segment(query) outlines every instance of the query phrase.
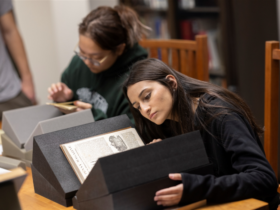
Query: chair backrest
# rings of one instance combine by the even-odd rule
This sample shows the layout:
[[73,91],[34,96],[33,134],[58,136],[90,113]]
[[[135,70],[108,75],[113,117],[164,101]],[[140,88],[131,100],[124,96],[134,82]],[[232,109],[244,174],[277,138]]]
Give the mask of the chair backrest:
[[141,40],[139,43],[144,48],[148,49],[150,58],[158,58],[171,67],[176,70],[186,75],[200,80],[206,81],[210,80],[209,79],[208,65],[209,61],[207,43],[207,35],[198,35],[195,37],[195,41],[191,40],[180,40],[172,39],[168,40],[146,39]]
[[280,56],[279,41],[267,41],[265,48],[265,108],[264,123],[265,127],[264,138],[264,148],[267,159],[271,165],[275,173],[278,179],[278,120],[278,107],[279,103],[278,99],[279,93],[279,64]]

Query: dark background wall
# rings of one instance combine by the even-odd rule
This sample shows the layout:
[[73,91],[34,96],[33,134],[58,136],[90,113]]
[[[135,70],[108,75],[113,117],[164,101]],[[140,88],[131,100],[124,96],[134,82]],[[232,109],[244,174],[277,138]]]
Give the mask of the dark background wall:
[[235,87],[238,94],[247,102],[258,122],[262,125],[264,124],[264,81],[265,59],[265,41],[272,40],[278,40],[277,9],[277,5],[276,0],[220,0],[221,8],[222,8],[221,13],[222,29],[226,39],[224,43],[223,51],[227,57],[225,61],[228,85],[230,87]]

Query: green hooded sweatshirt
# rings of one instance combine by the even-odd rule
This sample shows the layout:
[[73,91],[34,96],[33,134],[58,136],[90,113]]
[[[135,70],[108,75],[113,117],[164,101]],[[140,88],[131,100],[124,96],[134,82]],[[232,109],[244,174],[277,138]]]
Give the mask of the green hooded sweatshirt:
[[129,109],[128,101],[122,91],[122,84],[125,80],[129,72],[129,67],[134,63],[139,60],[147,58],[147,51],[137,44],[134,45],[134,46],[123,53],[110,68],[97,74],[91,72],[90,70],[78,56],[74,56],[71,62],[62,75],[61,80],[64,83],[72,90],[74,95],[71,100],[79,100],[93,105],[92,111],[95,121],[105,119],[123,114],[127,114],[130,119],[134,123],[133,117]]

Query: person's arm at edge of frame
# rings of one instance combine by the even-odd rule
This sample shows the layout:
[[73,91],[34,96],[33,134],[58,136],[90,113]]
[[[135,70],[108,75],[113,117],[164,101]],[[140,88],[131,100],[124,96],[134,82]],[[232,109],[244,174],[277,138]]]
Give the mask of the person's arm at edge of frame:
[[24,46],[22,39],[15,22],[14,17],[12,10],[0,17],[0,23],[1,29],[3,33],[3,37],[11,55],[14,61],[17,66],[22,82],[22,90],[23,92],[31,101],[34,105],[36,103],[36,99],[33,81],[27,58]]

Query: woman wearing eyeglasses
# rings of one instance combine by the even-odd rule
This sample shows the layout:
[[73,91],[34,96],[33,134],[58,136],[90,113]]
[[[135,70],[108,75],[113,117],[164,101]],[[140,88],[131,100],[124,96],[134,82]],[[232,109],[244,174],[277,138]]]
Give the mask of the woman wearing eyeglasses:
[[137,61],[147,57],[147,52],[137,44],[141,37],[149,28],[142,24],[133,10],[124,6],[117,6],[113,8],[109,7],[100,7],[94,10],[87,15],[79,26],[79,41],[75,49],[75,55],[69,65],[63,73],[61,78],[61,82],[54,84],[48,89],[49,93],[49,99],[58,102],[75,101],[74,104],[78,107],[76,111],[87,109],[91,109],[95,119],[96,120],[104,119],[123,114],[127,114],[131,120],[133,118],[129,110],[128,103],[121,90],[121,85],[129,71],[129,67]]

